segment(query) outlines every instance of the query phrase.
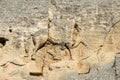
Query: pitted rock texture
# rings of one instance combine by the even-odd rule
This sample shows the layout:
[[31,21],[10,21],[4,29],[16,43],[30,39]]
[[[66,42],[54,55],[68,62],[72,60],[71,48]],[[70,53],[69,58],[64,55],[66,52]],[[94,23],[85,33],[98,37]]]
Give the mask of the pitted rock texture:
[[120,32],[120,1],[118,0],[61,0],[0,0],[0,80],[120,80],[120,38],[119,40]]

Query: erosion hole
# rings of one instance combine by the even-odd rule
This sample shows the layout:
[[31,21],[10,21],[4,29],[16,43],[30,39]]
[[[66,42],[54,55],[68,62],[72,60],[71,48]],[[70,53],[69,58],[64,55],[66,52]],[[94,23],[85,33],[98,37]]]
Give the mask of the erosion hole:
[[0,37],[0,45],[1,43],[4,47],[6,43],[6,41],[7,41],[9,40],[3,37]]
[[9,29],[10,34],[12,31],[12,29]]
[[42,76],[44,74],[40,73],[34,73],[30,72],[29,74],[32,76]]
[[75,23],[74,27],[78,32],[82,29],[80,28],[79,28],[78,24]]

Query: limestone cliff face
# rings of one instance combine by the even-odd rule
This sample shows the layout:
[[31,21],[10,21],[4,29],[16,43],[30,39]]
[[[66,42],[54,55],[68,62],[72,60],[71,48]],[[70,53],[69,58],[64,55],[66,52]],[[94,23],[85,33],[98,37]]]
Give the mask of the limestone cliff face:
[[120,32],[120,1],[118,0],[61,0],[0,0],[0,80],[120,80],[120,38],[119,40]]

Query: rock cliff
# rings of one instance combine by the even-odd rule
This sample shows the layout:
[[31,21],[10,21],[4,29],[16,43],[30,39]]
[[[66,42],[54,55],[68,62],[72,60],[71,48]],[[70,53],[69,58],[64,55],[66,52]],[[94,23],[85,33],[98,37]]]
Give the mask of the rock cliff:
[[119,38],[120,34],[120,1],[118,0],[61,0],[0,0],[0,80],[120,80],[120,42]]

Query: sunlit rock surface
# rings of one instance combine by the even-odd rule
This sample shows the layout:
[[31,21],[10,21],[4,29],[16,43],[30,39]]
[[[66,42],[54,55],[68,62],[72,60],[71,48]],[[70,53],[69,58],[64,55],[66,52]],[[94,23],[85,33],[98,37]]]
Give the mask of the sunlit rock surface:
[[0,0],[0,80],[120,80],[120,37],[119,39],[120,33],[120,0]]

